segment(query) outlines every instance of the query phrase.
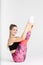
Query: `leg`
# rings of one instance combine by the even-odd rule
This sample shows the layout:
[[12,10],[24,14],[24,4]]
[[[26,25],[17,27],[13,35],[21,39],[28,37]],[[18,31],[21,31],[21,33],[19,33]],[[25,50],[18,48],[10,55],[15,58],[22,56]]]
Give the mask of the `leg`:
[[[29,39],[31,35],[31,29],[29,32],[28,30],[25,40],[21,41],[17,48],[15,53],[12,54],[12,55],[14,62],[24,62],[25,58],[26,58],[27,46],[27,42]],[[33,26],[32,25],[32,27],[33,27]]]
[[31,31],[29,31],[26,36],[25,40],[21,41],[17,48],[15,53],[12,54],[14,62],[24,62],[25,58],[26,58],[27,46],[27,41],[29,40],[31,33]]
[[28,31],[26,36],[25,40],[29,40],[29,39],[31,35],[31,31]]

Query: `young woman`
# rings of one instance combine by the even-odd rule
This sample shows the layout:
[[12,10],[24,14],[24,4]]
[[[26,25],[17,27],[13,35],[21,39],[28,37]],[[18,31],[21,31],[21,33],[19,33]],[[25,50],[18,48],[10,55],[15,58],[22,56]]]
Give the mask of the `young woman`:
[[25,60],[26,56],[27,47],[27,43],[30,37],[33,26],[33,23],[27,23],[27,24],[24,31],[21,36],[21,37],[16,36],[18,29],[17,25],[13,24],[11,24],[9,28],[10,32],[9,38],[8,41],[8,46],[10,50],[12,57],[14,62],[23,62]]

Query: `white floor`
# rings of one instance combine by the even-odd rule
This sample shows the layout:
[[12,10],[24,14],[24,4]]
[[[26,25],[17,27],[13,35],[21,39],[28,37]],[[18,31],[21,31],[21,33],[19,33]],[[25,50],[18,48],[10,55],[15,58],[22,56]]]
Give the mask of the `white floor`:
[[30,60],[29,62],[29,60],[21,63],[17,63],[10,61],[1,61],[1,65],[43,65],[43,59],[41,58],[42,59],[38,59]]

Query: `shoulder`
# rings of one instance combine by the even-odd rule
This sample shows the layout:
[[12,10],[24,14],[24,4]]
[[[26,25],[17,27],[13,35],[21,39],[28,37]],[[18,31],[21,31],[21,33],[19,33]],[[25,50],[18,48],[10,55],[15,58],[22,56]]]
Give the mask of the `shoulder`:
[[17,42],[23,41],[22,40],[22,38],[18,36],[13,39]]
[[14,42],[10,39],[8,39],[7,44],[8,46],[14,44],[11,42]]
[[15,35],[14,39],[18,39],[22,37],[16,36]]

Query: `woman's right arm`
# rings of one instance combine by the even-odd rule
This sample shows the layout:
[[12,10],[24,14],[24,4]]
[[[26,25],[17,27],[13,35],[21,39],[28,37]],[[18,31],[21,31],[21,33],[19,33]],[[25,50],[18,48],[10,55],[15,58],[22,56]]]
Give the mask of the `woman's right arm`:
[[18,37],[14,38],[15,43],[16,42],[21,42],[19,41],[25,40],[27,32],[30,31],[31,31],[32,27],[33,24],[29,23],[28,23],[25,28],[24,32],[22,33],[21,37]]
[[27,32],[30,31],[31,31],[32,27],[33,24],[29,23],[28,23],[25,28],[24,32],[22,33],[21,38],[24,40],[26,37]]

